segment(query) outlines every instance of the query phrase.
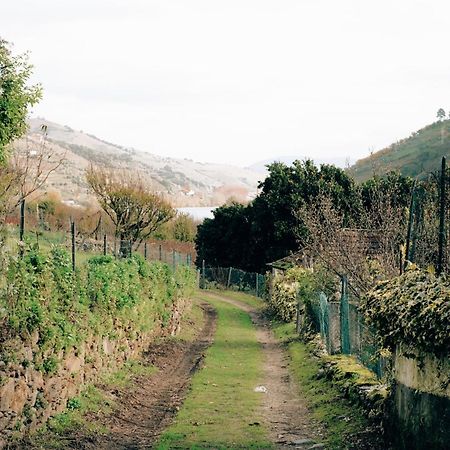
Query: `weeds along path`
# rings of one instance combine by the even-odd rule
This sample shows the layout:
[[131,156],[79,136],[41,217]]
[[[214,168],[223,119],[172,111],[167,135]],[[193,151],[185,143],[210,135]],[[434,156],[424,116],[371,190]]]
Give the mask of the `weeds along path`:
[[217,315],[215,309],[207,302],[196,302],[190,314],[196,314],[190,319],[186,318],[180,337],[164,339],[152,345],[139,363],[144,370],[142,374],[133,376],[124,384],[114,382],[114,376],[118,377],[119,372],[106,379],[105,383],[95,387],[100,407],[74,416],[71,412],[60,415],[59,425],[55,427],[49,426],[47,430],[25,439],[9,448],[16,450],[23,449],[92,449],[99,450],[148,449],[153,448],[163,430],[170,425],[183,402],[191,382],[192,376],[202,364],[206,350],[214,339]]
[[201,296],[217,299],[232,305],[248,313],[256,329],[257,339],[262,348],[264,361],[264,378],[262,384],[267,390],[262,396],[263,404],[263,416],[267,425],[270,439],[276,449],[310,448],[316,443],[322,441],[323,435],[320,426],[316,423],[306,405],[306,401],[300,397],[298,386],[291,376],[288,367],[289,359],[284,348],[278,341],[271,330],[268,322],[263,316],[257,306],[232,298],[234,293],[224,292],[220,294],[211,293]]
[[172,421],[183,401],[189,386],[193,374],[200,366],[203,360],[205,351],[212,342],[216,326],[216,312],[212,306],[204,302],[200,304],[205,317],[205,323],[196,339],[192,342],[177,340],[168,340],[151,347],[145,358],[148,363],[158,368],[158,372],[150,377],[139,380],[131,392],[124,392],[117,400],[118,407],[113,414],[103,419],[102,424],[109,432],[103,436],[98,437],[92,442],[91,438],[84,442],[79,440],[75,447],[90,449],[134,449],[151,448],[161,433]]

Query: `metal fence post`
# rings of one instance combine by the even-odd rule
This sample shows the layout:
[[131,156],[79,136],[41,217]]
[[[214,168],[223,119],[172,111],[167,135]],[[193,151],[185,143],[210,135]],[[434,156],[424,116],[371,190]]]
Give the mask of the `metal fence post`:
[[159,261],[162,261],[162,246],[163,245],[159,244]]
[[438,253],[437,274],[439,275],[443,272],[444,255],[445,233],[445,211],[446,207],[445,200],[446,188],[445,190],[446,166],[446,158],[442,157],[441,169],[440,188],[440,203],[439,226],[439,232]]
[[414,181],[411,196],[409,212],[408,228],[407,233],[406,247],[405,256],[405,269],[408,262],[412,262],[410,259],[410,255],[411,249],[410,251],[413,222],[415,205],[415,193],[416,181]]
[[350,340],[349,319],[350,310],[349,312],[348,287],[348,283],[347,276],[343,275],[341,278],[341,300],[340,304],[341,334],[341,352],[344,354],[349,354],[351,350]]
[[145,242],[144,245],[144,259],[147,260],[147,242]]
[[173,270],[175,270],[176,266],[176,261],[175,250],[173,250],[172,253],[172,262]]
[[204,288],[205,284],[205,273],[206,269],[205,265],[205,261],[203,258],[202,263],[202,274],[201,283],[201,287]]
[[25,199],[22,199],[20,203],[20,221],[19,236],[19,240],[22,241],[23,241],[24,237],[25,219]]
[[104,234],[103,239],[103,255],[106,256],[107,254],[107,236],[108,235]]
[[227,284],[227,289],[229,289],[230,283],[231,281],[232,267],[230,267],[229,270]]
[[75,272],[76,260],[76,251],[75,232],[75,221],[72,221],[71,224],[71,230],[72,250],[72,268],[73,272]]

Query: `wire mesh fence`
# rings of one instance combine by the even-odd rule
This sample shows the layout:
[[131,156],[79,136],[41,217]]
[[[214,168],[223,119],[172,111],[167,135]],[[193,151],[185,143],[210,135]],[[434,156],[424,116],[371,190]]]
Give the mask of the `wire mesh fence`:
[[200,287],[204,289],[214,287],[239,291],[248,293],[264,299],[266,295],[266,276],[258,273],[253,273],[247,272],[231,267],[227,268],[219,267],[207,267],[203,264],[200,274]]
[[428,179],[420,183],[415,184],[412,192],[409,213],[409,218],[406,239],[405,260],[416,264],[425,269],[432,269],[439,273],[448,273],[450,269],[450,188],[450,172],[447,167],[446,158],[443,157],[440,169],[433,173],[429,174]]
[[150,240],[138,243],[133,243],[128,240],[121,240],[107,234],[92,236],[78,232],[75,226],[67,230],[51,231],[36,227],[32,229],[24,229],[21,233],[19,225],[9,225],[2,250],[4,256],[10,255],[12,256],[20,254],[24,246],[35,246],[44,253],[49,252],[53,246],[64,247],[71,254],[75,266],[82,264],[92,256],[105,255],[111,255],[115,257],[128,257],[134,254],[139,254],[149,261],[160,261],[175,268],[181,265],[195,265],[195,250],[192,244],[173,241]]
[[322,291],[309,300],[309,314],[315,331],[320,334],[329,354],[344,354],[356,356],[361,363],[375,373],[380,378],[386,373],[385,368],[389,361],[379,356],[378,348],[374,332],[365,324],[363,316],[358,307],[358,300],[349,293],[346,277],[341,278],[341,295],[337,298],[330,299]]
[[7,256],[21,254],[28,245],[38,247],[41,252],[45,253],[55,246],[66,248],[72,255],[73,269],[86,261],[90,257],[98,255],[111,255],[115,257],[129,257],[134,254],[139,254],[149,261],[160,261],[166,263],[174,268],[181,265],[194,265],[196,257],[195,247],[192,242],[183,242],[172,240],[164,240],[148,239],[134,242],[118,238],[115,234],[114,226],[103,217],[101,211],[95,211],[90,214],[84,215],[79,212],[75,218],[71,216],[47,214],[47,202],[28,202],[22,199],[17,210],[7,217],[3,233],[0,233],[0,265],[6,264]]

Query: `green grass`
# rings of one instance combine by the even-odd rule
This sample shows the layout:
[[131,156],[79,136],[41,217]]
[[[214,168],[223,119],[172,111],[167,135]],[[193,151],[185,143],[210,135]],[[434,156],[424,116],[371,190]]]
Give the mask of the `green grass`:
[[104,428],[94,421],[85,419],[88,414],[108,414],[114,409],[114,402],[106,396],[104,392],[93,385],[89,385],[76,397],[68,401],[68,406],[67,410],[49,419],[46,425],[33,434],[27,437],[23,440],[19,439],[17,442],[13,442],[13,448],[23,448],[49,450],[67,448],[67,442],[66,438],[70,433],[79,431],[81,429],[90,434],[102,433],[106,431]]
[[145,376],[150,376],[155,373],[158,369],[153,366],[144,364],[138,360],[130,360],[125,363],[120,369],[104,377],[103,381],[107,386],[116,388],[121,389],[126,388],[132,381],[134,377]]
[[374,170],[379,176],[394,169],[405,175],[422,178],[426,177],[431,172],[435,172],[440,168],[441,156],[449,156],[450,120],[445,120],[441,122],[436,122],[423,128],[410,136],[391,146],[376,152],[372,155],[359,160],[349,169],[349,173],[359,182],[364,181],[372,177]]
[[[107,395],[107,390],[101,389],[93,385],[88,385],[79,395],[69,400],[65,411],[49,419],[46,425],[24,441],[18,441],[18,448],[43,449],[58,449],[67,448],[67,436],[76,435],[81,431],[86,435],[104,433],[109,431],[95,421],[95,415],[108,415],[115,409],[115,402]],[[123,390],[132,384],[136,377],[149,376],[157,371],[156,367],[146,365],[136,359],[125,363],[122,368],[104,377],[101,382],[109,389],[115,388]]]
[[202,308],[201,308],[196,300],[191,300],[192,304],[184,313],[182,318],[181,329],[179,333],[173,338],[189,342],[193,342],[205,323],[205,319]]
[[[70,252],[71,248],[71,237],[70,232],[54,231],[39,231],[38,234],[32,231],[26,230],[24,236],[25,242],[30,245],[38,244],[40,251],[44,254],[48,254],[53,246],[62,246]],[[78,248],[77,247],[76,256],[76,266],[79,267],[83,266],[91,257],[102,255],[102,250],[94,251],[84,251]],[[19,232],[17,226],[9,230],[7,241],[7,246],[12,253],[19,252],[18,242],[19,240]]]
[[207,352],[204,368],[195,374],[193,378],[191,391],[172,426],[164,433],[157,447],[160,450],[181,448],[186,449],[267,449],[272,448],[266,435],[266,431],[260,415],[261,395],[253,390],[262,381],[262,351],[256,339],[255,330],[247,313],[218,300],[203,295],[203,299],[211,303],[218,311],[218,323],[214,342]]
[[340,390],[329,381],[323,378],[318,379],[317,374],[320,368],[319,361],[312,356],[310,347],[299,340],[293,323],[287,324],[274,323],[273,328],[276,336],[286,344],[291,363],[290,368],[298,384],[301,393],[306,399],[314,418],[322,423],[326,434],[325,442],[328,449],[340,450],[350,448],[349,437],[364,431],[369,424],[361,409],[344,398]]
[[256,309],[260,309],[265,306],[265,302],[261,299],[252,295],[237,291],[212,289],[210,292],[225,297],[232,299],[237,300],[250,306]]

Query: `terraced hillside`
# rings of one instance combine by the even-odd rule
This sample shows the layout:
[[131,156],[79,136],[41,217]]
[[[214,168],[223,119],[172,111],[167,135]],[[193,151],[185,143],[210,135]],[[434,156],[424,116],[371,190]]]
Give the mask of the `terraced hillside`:
[[163,193],[177,206],[207,206],[224,203],[230,196],[244,201],[255,195],[258,182],[264,176],[249,169],[224,164],[204,163],[196,162],[189,159],[179,159],[166,157],[110,143],[90,134],[40,118],[30,119],[30,129],[27,137],[16,145],[27,145],[31,148],[41,145],[42,135],[41,128],[44,124],[47,128],[47,144],[58,155],[65,154],[66,162],[50,177],[47,189],[59,191],[64,200],[82,203],[89,200],[89,195],[84,177],[84,170],[91,163],[98,163],[119,168],[125,167],[131,170],[137,170],[145,176],[154,189]]

